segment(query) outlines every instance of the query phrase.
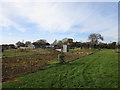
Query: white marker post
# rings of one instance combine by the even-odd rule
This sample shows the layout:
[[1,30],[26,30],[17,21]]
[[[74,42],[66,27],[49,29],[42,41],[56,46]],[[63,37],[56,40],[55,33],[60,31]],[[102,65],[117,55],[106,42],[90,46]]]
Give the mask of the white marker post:
[[67,45],[63,45],[63,52],[67,52]]

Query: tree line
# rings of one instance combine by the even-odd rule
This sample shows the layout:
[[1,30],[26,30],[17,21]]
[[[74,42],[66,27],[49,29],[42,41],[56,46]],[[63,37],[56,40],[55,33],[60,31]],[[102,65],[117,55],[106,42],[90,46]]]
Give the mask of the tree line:
[[13,44],[6,45],[8,44],[2,45],[3,50],[4,49],[15,49],[21,47],[27,47],[32,44],[33,46],[34,44],[35,48],[45,48],[47,46],[54,46],[54,48],[63,48],[61,47],[65,44],[68,45],[69,48],[82,48],[80,49],[85,48],[89,48],[102,49],[106,48],[107,49],[113,49],[120,48],[120,44],[116,43],[118,42],[104,43],[100,42],[104,40],[104,39],[102,35],[100,34],[93,33],[89,35],[88,38],[89,41],[87,42],[76,42],[78,41],[74,42],[70,42],[66,41],[64,42],[60,40],[59,41],[55,40],[52,44],[49,43],[45,40],[41,39],[34,42],[33,43],[29,41],[24,42],[26,43],[18,41],[17,44],[16,42],[17,47]]

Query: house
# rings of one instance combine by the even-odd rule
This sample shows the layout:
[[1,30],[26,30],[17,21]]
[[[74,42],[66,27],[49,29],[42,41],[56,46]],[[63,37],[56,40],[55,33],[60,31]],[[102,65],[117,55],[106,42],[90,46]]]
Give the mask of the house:
[[36,47],[32,44],[30,44],[26,47],[18,47],[21,49],[34,49]]
[[36,47],[32,44],[29,44],[27,48],[30,49],[34,49]]

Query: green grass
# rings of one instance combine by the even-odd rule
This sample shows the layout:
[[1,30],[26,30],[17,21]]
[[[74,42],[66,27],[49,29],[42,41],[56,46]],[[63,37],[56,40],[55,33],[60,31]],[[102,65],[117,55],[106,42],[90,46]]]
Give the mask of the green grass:
[[95,52],[99,50],[94,49],[69,49],[70,52],[92,52],[90,51]]
[[26,75],[23,75],[14,79],[15,80],[10,80],[7,82],[3,83],[3,88],[117,88],[118,86],[118,53],[116,53],[112,50],[103,50],[101,51],[96,53],[79,59],[70,63],[64,64],[65,65],[55,64],[51,65],[45,70],[41,70],[37,72]]

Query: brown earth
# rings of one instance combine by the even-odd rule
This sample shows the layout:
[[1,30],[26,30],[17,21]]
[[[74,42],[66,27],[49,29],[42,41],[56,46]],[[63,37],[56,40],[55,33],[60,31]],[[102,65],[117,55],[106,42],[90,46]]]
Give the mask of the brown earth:
[[[46,68],[50,61],[55,61],[53,60],[57,61],[59,52],[55,51],[57,52],[44,54],[28,55],[24,56],[8,57],[2,58],[2,80],[3,82],[10,79],[15,77],[21,75],[34,72],[40,70],[42,70]],[[65,61],[72,61],[77,59],[81,57],[83,55],[77,54],[72,55],[74,54],[72,53],[66,53],[65,56]]]

